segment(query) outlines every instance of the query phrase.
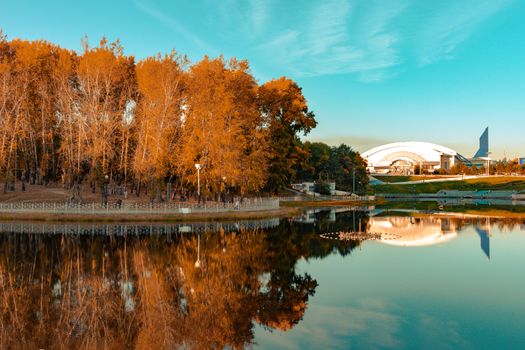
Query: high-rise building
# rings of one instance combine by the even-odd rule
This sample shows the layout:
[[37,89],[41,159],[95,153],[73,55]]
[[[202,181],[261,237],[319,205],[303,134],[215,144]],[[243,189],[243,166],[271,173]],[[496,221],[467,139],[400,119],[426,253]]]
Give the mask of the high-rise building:
[[489,155],[489,136],[488,127],[486,127],[486,128],[482,134],[479,139],[479,148],[477,152],[475,154],[473,158],[477,158],[488,157]]

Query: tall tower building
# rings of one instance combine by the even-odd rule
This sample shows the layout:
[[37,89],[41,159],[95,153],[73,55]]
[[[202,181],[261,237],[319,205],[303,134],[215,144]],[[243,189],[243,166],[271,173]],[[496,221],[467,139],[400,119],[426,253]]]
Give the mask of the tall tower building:
[[488,127],[486,127],[486,128],[482,134],[479,139],[479,148],[477,152],[475,154],[473,158],[489,157],[489,136]]

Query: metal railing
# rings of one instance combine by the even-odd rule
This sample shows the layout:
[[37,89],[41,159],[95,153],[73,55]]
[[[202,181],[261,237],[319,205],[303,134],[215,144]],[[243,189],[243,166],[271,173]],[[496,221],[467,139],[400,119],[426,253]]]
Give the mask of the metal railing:
[[0,203],[0,212],[23,213],[31,212],[40,213],[81,214],[115,214],[119,213],[130,214],[161,214],[165,213],[170,214],[179,213],[183,214],[236,211],[254,211],[275,209],[279,208],[279,199],[257,198],[249,198],[241,201],[229,202],[225,203],[221,202],[208,202],[203,204],[191,203],[174,203],[170,202],[162,203],[112,203],[105,205],[98,203],[74,204],[59,202],[42,202],[38,203],[24,202],[4,202]]
[[365,195],[361,196],[360,195],[338,196],[331,196],[321,195],[317,196],[301,195],[295,196],[287,196],[279,197],[280,201],[296,202],[297,201],[338,201],[336,200],[345,201],[357,201],[355,202],[364,201],[372,201],[376,198],[373,196],[369,196]]

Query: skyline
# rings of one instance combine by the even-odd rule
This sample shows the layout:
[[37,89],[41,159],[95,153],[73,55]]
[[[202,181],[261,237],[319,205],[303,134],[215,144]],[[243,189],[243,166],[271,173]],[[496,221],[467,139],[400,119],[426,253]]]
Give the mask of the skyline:
[[29,4],[6,3],[0,17],[0,26],[9,39],[43,39],[77,51],[81,50],[80,39],[86,34],[93,45],[105,34],[110,41],[120,38],[127,54],[139,59],[175,49],[195,62],[205,54],[248,59],[253,73],[260,83],[284,75],[298,81],[319,124],[305,139],[333,144],[343,142],[361,152],[384,143],[399,141],[427,141],[447,146],[466,156],[472,156],[477,148],[479,136],[487,125],[491,130],[490,143],[493,158],[525,156],[525,143],[519,127],[525,110],[525,103],[519,94],[525,86],[525,67],[519,65],[525,56],[525,49],[519,43],[525,32],[521,18],[525,11],[525,3],[516,1],[448,1],[440,2],[392,1],[388,3],[338,0],[287,5],[274,1],[223,2],[199,1],[174,5],[164,1],[137,1],[93,2],[86,4],[57,1],[50,4],[35,2]]

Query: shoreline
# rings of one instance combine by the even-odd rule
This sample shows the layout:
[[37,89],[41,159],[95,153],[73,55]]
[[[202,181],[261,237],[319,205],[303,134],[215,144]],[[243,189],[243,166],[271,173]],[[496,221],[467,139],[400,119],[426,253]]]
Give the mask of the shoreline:
[[175,222],[222,221],[251,220],[264,219],[272,217],[284,217],[299,214],[301,208],[293,207],[282,207],[275,209],[252,211],[235,211],[219,212],[191,213],[185,214],[179,213],[167,214],[163,212],[142,214],[130,213],[121,213],[117,214],[113,213],[106,214],[94,213],[72,213],[68,214],[60,213],[38,212],[0,212],[0,221],[18,221],[23,220],[39,222]]
[[[162,211],[154,212],[124,213],[112,212],[106,213],[94,212],[77,213],[51,212],[46,211],[16,212],[0,211],[0,222],[12,222],[17,221],[70,223],[74,222],[93,223],[131,223],[164,222],[168,223],[199,222],[223,222],[245,220],[258,220],[272,218],[280,218],[301,215],[304,210],[314,208],[351,207],[384,206],[386,210],[394,211],[398,210],[408,203],[435,203],[426,201],[414,200],[398,201],[380,197],[373,201],[324,200],[320,201],[311,200],[297,201],[281,201],[279,208],[255,210],[232,210],[217,212],[167,213]],[[447,211],[461,213],[474,213],[484,215],[495,214],[500,217],[525,217],[525,213],[520,211],[515,213],[506,205],[501,205],[474,208],[466,203],[464,210],[457,210],[457,205],[452,205]],[[443,211],[437,209],[436,214]]]
[[163,210],[144,212],[145,211],[133,212],[121,212],[113,210],[107,213],[102,211],[69,212],[49,210],[44,210],[40,211],[35,209],[25,212],[16,210],[12,211],[7,211],[0,210],[0,222],[24,221],[45,222],[137,222],[193,222],[204,221],[219,222],[243,220],[254,220],[270,218],[279,218],[300,215],[304,209],[324,207],[359,206],[366,206],[376,204],[378,202],[368,201],[324,200],[320,201],[310,200],[302,201],[281,201],[279,208],[273,208],[246,210],[230,210],[217,212],[213,211],[184,213],[178,212],[166,212]]

